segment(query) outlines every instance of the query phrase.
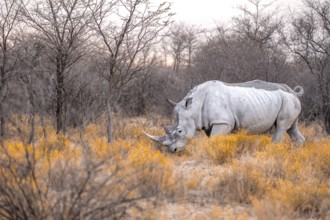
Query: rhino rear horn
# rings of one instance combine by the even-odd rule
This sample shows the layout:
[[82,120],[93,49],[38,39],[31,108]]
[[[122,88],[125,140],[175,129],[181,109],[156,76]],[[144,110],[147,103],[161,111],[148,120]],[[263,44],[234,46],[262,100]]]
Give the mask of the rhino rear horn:
[[163,126],[164,131],[165,129],[166,134],[171,134],[173,130],[171,126]]
[[166,145],[168,145],[167,142],[168,139],[167,136],[157,136],[151,135],[144,131],[143,132],[147,137],[156,142],[160,144],[168,146]]

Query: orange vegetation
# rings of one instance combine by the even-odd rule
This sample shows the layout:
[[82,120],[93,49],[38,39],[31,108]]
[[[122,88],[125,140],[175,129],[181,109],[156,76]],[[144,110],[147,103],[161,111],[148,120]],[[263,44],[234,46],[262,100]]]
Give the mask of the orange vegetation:
[[[286,138],[282,144],[272,144],[268,135],[250,135],[244,132],[227,136],[208,138],[203,134],[199,134],[192,140],[184,151],[178,154],[171,154],[142,135],[144,124],[137,121],[131,124],[128,120],[118,133],[113,134],[116,138],[111,144],[107,144],[102,126],[97,124],[87,126],[81,135],[74,129],[68,131],[66,135],[56,135],[53,128],[47,125],[43,130],[37,126],[35,141],[29,145],[24,142],[24,137],[28,131],[19,139],[14,136],[4,142],[1,148],[0,181],[0,217],[7,218],[12,215],[23,217],[55,218],[60,216],[66,219],[77,218],[82,219],[127,217],[132,218],[139,216],[144,219],[243,219],[256,218],[261,219],[330,218],[330,138],[325,135],[319,135],[312,127],[302,128],[307,140],[303,146],[297,146]],[[153,133],[161,133],[161,130],[154,129]]]

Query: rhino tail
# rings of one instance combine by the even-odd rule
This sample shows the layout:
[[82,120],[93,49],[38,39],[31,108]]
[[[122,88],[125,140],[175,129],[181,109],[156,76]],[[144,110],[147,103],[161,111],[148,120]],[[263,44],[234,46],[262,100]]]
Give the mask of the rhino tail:
[[302,97],[304,93],[304,90],[302,86],[297,86],[293,89],[294,91],[298,97]]

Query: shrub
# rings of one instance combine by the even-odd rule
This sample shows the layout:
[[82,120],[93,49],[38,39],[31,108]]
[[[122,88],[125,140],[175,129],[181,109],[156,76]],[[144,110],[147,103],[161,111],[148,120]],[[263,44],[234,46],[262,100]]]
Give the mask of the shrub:
[[173,162],[167,155],[161,153],[144,142],[131,142],[127,140],[118,140],[109,145],[104,139],[96,139],[91,141],[89,154],[84,153],[81,148],[75,148],[73,143],[64,136],[57,136],[46,140],[42,140],[34,145],[26,145],[17,141],[7,141],[1,149],[2,160],[0,166],[0,214],[3,218],[36,219],[34,218],[75,219],[118,218],[127,214],[127,208],[138,207],[139,201],[147,201],[159,196],[173,196],[177,186],[176,180],[173,176],[172,170]]
[[328,188],[326,184],[316,181],[310,182],[294,183],[290,181],[286,180],[281,180],[277,182],[277,186],[270,191],[267,196],[272,200],[279,201],[281,205],[290,210],[304,214],[311,215],[315,213],[319,213],[322,202],[328,197],[329,197],[328,192]]
[[221,136],[217,136],[209,138],[203,140],[199,147],[203,149],[207,157],[220,164],[224,163],[229,162],[235,158],[239,158],[240,156],[250,154],[254,154],[258,149],[262,149],[266,147],[270,142],[270,138],[265,136],[260,137],[256,135],[248,135],[246,132],[242,131],[240,133],[233,135]]
[[217,190],[220,195],[225,201],[229,202],[250,203],[251,201],[251,196],[259,198],[263,196],[266,191],[266,187],[262,177],[260,173],[253,167],[246,164],[241,164],[237,162],[233,162],[230,167],[228,171],[223,175],[219,183]]

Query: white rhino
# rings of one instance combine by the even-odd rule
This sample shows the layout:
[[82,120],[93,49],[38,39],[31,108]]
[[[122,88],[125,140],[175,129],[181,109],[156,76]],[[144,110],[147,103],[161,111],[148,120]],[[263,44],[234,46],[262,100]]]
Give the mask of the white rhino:
[[300,144],[304,143],[305,139],[300,132],[297,126],[297,119],[301,109],[301,105],[298,96],[303,96],[303,89],[299,86],[293,90],[285,84],[270,83],[259,80],[249,81],[250,82],[230,84],[219,81],[208,81],[193,88],[184,99],[175,105],[174,112],[174,124],[169,127],[163,127],[168,135],[161,137],[154,136],[145,132],[146,135],[153,140],[163,145],[168,146],[170,151],[175,152],[185,148],[187,139],[193,137],[197,130],[204,130],[208,136],[219,135],[223,135],[237,131],[239,129],[244,129],[252,133],[265,133],[275,126],[275,133],[272,138],[272,142],[280,142],[284,133],[287,132],[291,138],[293,140]]

